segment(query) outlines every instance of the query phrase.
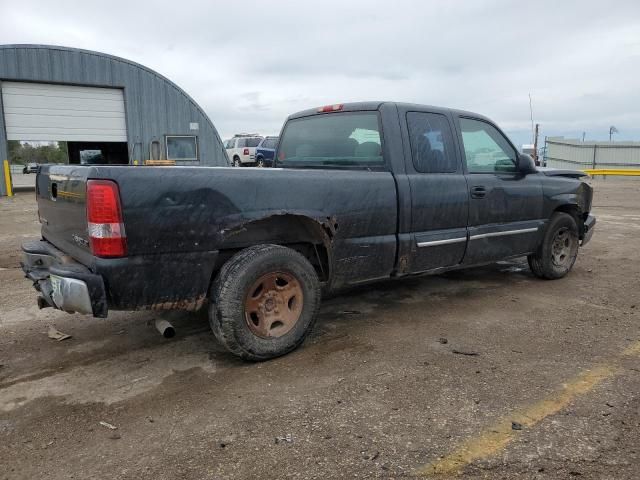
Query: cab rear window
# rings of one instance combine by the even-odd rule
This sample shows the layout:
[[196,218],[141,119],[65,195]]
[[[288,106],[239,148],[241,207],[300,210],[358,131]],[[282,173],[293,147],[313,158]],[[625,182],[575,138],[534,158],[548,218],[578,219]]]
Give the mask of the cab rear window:
[[291,120],[287,124],[280,142],[278,156],[278,165],[287,166],[380,166],[384,163],[381,145],[381,137],[377,112],[346,112],[313,116]]

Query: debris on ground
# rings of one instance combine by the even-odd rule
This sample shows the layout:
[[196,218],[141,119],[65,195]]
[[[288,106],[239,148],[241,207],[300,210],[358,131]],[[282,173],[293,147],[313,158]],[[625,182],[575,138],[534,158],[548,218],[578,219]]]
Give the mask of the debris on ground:
[[235,440],[235,436],[233,435],[225,437],[224,437],[219,440],[218,443],[219,447],[221,448],[225,448],[229,445]]
[[116,440],[121,438],[121,435],[117,433],[113,432],[109,437],[109,439]]
[[292,434],[286,434],[285,436],[277,437],[275,438],[275,442],[276,444],[283,443],[293,443],[293,438]]
[[452,353],[457,354],[468,356],[477,356],[481,355],[477,352],[473,351],[466,351],[454,349],[453,348]]
[[367,460],[374,460],[378,458],[380,454],[380,452],[379,451],[375,451],[375,452],[371,454],[371,453],[364,451],[360,453],[362,454],[364,459]]
[[444,337],[440,337],[438,341],[440,341],[438,342],[442,344],[446,344],[448,343],[448,339]]
[[344,310],[338,313],[345,315],[360,315],[361,313],[360,311],[356,310]]
[[516,430],[519,431],[523,429],[523,425],[521,423],[515,422],[512,421],[511,426],[512,430]]
[[51,325],[48,330],[47,334],[49,338],[54,340],[61,341],[72,338],[72,336],[59,331],[52,325]]
[[104,421],[100,421],[99,424],[103,426],[112,430],[116,430],[117,428],[117,427],[109,423]]

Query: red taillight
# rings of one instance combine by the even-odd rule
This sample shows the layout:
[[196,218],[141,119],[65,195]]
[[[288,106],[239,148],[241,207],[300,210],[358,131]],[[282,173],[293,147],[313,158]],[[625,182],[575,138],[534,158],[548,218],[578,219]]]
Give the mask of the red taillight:
[[107,180],[87,180],[87,214],[89,241],[92,253],[99,257],[122,257],[127,255],[126,237],[121,209],[118,186],[115,182]]
[[245,155],[249,155],[249,150],[248,148],[244,148],[243,153]]
[[326,113],[340,111],[343,109],[344,105],[342,104],[335,104],[333,105],[329,105],[318,108],[318,113]]

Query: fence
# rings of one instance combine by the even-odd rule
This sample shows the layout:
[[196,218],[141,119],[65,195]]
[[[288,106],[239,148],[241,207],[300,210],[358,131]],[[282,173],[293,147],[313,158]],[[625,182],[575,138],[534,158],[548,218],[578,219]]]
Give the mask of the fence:
[[588,142],[560,137],[549,137],[545,140],[544,161],[546,166],[556,168],[566,168],[582,170],[598,169],[607,170],[623,170],[640,169],[640,142]]

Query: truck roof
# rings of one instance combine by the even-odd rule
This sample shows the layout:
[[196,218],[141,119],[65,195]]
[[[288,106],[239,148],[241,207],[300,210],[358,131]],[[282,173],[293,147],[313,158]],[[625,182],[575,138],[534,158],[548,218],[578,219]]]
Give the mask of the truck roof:
[[[488,119],[483,115],[472,112],[450,108],[419,104],[400,102],[376,101],[366,101],[362,102],[353,102],[338,104],[334,105],[342,105],[341,111],[345,112],[354,111],[374,111],[379,109],[384,104],[392,104],[398,107],[410,110],[413,108],[418,109],[429,109],[430,111],[442,113],[449,112],[458,115],[467,115],[482,119]],[[314,115],[323,114],[325,113],[318,111],[324,107],[322,105],[314,108],[303,110],[290,115],[287,119],[294,119]]]

